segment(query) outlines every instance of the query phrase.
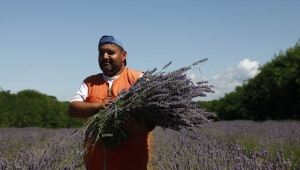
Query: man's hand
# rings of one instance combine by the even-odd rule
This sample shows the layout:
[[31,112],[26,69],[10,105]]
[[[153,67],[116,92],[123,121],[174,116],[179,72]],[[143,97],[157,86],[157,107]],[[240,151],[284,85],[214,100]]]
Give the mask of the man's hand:
[[99,110],[103,110],[107,108],[112,102],[112,100],[105,100],[105,101],[101,103],[97,103],[98,105]]
[[146,134],[153,130],[155,128],[152,128],[148,127],[146,120],[145,120],[142,116],[141,121],[138,121],[133,117],[129,115],[129,116],[124,118],[122,122],[123,123],[123,127],[127,130],[132,133],[142,134]]
[[103,110],[107,108],[112,102],[112,100],[107,100],[100,103],[90,103],[78,101],[71,102],[69,106],[69,114],[71,117],[78,118],[86,118],[90,116],[99,112],[99,110]]

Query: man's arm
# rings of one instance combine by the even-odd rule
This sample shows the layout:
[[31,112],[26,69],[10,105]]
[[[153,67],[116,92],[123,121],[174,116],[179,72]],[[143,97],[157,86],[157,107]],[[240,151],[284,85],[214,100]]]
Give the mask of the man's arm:
[[89,103],[82,101],[74,101],[69,104],[69,114],[71,117],[78,118],[87,118],[90,116],[99,112],[99,110],[105,109],[110,105],[111,101],[104,102],[100,103]]

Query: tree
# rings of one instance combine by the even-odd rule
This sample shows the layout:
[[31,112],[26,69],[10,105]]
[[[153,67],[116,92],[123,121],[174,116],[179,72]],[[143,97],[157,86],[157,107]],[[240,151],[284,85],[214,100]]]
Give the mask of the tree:
[[57,128],[68,127],[66,128],[75,127],[80,127],[84,122],[80,119],[75,119],[71,118],[68,114],[68,109],[69,103],[57,101],[56,97],[46,95],[34,90],[25,90],[21,91],[16,94],[11,94],[10,91],[3,91],[1,88],[0,95],[0,127],[32,127]]
[[259,67],[259,73],[253,78],[249,79],[247,83],[236,87],[234,91],[227,94],[218,100],[217,105],[213,107],[219,118],[227,120],[238,119],[264,120],[271,119],[279,120],[292,119],[296,119],[300,120],[300,46],[300,38],[295,46],[287,49],[285,53],[281,51],[278,55],[274,55],[273,59],[262,66]]
[[11,125],[12,121],[12,116],[11,118],[9,112],[13,107],[13,105],[9,102],[13,100],[14,96],[13,97],[10,93],[10,91],[4,91],[1,87],[0,94],[0,106],[1,110],[0,115],[0,127],[6,127]]

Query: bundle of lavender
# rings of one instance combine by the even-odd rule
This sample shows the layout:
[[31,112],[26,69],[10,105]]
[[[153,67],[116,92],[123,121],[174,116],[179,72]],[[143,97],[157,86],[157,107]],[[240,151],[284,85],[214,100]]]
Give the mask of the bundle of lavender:
[[204,81],[194,83],[184,73],[200,63],[207,61],[207,59],[202,59],[187,67],[183,67],[177,70],[166,73],[162,71],[171,64],[171,62],[164,66],[161,72],[156,73],[156,69],[145,72],[143,76],[136,81],[129,89],[121,91],[116,98],[107,109],[101,110],[96,114],[90,117],[86,123],[80,129],[86,129],[92,136],[92,142],[101,144],[104,149],[111,149],[119,145],[129,137],[130,133],[122,127],[122,121],[124,117],[130,115],[139,120],[143,117],[146,119],[149,124],[171,129],[179,131],[181,128],[188,127],[197,126],[202,123],[210,121],[207,118],[211,116],[216,117],[213,113],[206,112],[206,110],[200,107],[196,102],[192,100],[195,97],[203,97],[207,95],[205,93],[214,92],[210,89],[214,86],[209,85]]

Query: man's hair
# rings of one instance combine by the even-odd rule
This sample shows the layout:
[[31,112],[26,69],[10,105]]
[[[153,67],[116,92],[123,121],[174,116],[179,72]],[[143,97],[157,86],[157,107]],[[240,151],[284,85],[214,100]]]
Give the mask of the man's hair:
[[[115,44],[119,49],[122,54],[125,50],[119,46]],[[126,58],[124,61],[124,66],[128,65],[127,64]]]

